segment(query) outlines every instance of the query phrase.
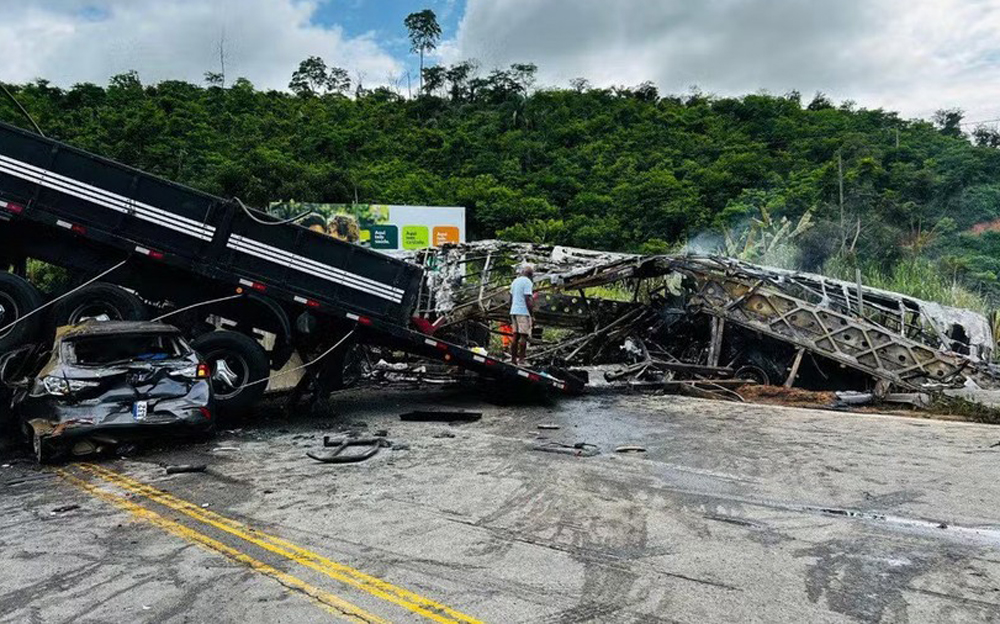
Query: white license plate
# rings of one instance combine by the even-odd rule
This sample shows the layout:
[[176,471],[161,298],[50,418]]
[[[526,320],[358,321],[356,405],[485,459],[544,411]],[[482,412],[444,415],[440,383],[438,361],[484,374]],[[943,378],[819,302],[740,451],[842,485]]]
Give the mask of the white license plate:
[[133,411],[133,416],[134,420],[138,421],[143,420],[146,418],[148,411],[148,403],[145,401],[139,401],[134,404]]

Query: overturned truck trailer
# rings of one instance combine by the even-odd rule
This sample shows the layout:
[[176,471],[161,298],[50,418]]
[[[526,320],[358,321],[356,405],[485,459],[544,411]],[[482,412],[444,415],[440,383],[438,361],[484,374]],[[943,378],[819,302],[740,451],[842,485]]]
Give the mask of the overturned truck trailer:
[[729,258],[706,256],[638,256],[547,246],[485,241],[419,253],[410,259],[425,266],[427,277],[420,304],[443,330],[479,337],[505,319],[509,301],[506,288],[517,264],[528,261],[536,265],[537,317],[548,330],[537,338],[530,357],[533,363],[568,367],[593,364],[618,364],[604,376],[613,380],[750,379],[759,383],[797,383],[828,389],[862,389],[885,393],[891,390],[932,394],[972,389],[995,390],[1000,385],[997,368],[991,364],[995,344],[989,323],[981,314],[818,275],[758,266]]

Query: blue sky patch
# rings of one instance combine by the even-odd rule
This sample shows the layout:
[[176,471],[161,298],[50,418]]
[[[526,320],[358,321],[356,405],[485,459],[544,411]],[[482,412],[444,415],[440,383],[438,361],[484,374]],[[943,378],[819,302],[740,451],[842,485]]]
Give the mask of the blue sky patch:
[[397,58],[404,59],[409,55],[409,43],[403,21],[408,14],[428,8],[435,12],[443,32],[442,40],[454,37],[465,6],[465,0],[424,0],[418,3],[411,0],[328,0],[320,5],[313,18],[315,23],[325,26],[340,25],[350,38],[371,33],[382,48]]

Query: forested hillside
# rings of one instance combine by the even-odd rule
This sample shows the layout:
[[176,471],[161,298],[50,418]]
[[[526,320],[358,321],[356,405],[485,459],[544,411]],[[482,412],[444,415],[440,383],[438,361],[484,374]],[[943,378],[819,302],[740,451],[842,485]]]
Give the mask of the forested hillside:
[[[858,265],[870,281],[949,301],[948,290],[993,298],[1000,294],[1000,233],[965,234],[973,225],[1000,218],[1000,135],[983,128],[964,136],[958,112],[941,113],[935,121],[905,121],[894,113],[833,103],[822,97],[755,95],[727,98],[704,95],[662,96],[648,83],[635,88],[593,89],[580,79],[569,89],[530,89],[533,65],[519,65],[480,78],[428,68],[425,95],[407,99],[388,89],[313,89],[303,81],[295,93],[257,90],[243,78],[224,88],[170,81],[144,86],[136,74],[117,75],[106,88],[88,83],[62,90],[43,82],[8,86],[50,136],[201,189],[262,206],[274,200],[466,205],[474,238],[498,236],[603,249],[652,252],[678,249],[693,240],[701,247],[726,248],[754,260],[770,260],[781,245],[783,264],[853,276]],[[11,103],[0,98],[0,120],[28,126]]]

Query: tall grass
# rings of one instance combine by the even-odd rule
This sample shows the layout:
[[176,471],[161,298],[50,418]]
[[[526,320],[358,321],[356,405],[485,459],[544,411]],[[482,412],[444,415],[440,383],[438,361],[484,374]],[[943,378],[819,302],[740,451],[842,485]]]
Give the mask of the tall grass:
[[[918,257],[904,260],[887,269],[873,263],[861,265],[863,285],[869,286],[955,307],[970,309],[985,314],[989,311],[990,306],[984,297],[960,284],[939,265],[925,258]],[[855,281],[855,264],[840,257],[834,257],[825,264],[823,272],[829,276],[848,281]]]

